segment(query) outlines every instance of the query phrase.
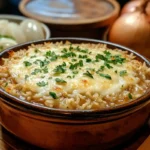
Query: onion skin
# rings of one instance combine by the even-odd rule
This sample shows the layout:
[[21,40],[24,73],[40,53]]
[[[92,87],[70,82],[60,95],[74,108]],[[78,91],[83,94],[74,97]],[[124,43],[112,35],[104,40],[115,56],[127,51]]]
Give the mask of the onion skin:
[[137,12],[129,13],[125,14],[121,16],[115,21],[110,30],[108,37],[109,41],[122,45],[128,47],[132,49],[149,58],[150,58],[150,22],[148,17],[145,13],[140,11],[135,11]]
[[121,15],[127,13],[131,13],[137,10],[137,6],[138,8],[141,4],[141,0],[135,0],[131,1],[125,4],[121,11]]

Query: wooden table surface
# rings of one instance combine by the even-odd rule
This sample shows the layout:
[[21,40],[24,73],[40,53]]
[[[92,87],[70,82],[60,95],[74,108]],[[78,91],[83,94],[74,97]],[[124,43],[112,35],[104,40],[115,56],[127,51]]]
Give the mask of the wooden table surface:
[[[0,127],[0,150],[42,150],[42,149],[29,144],[23,141],[11,134],[1,126]],[[144,141],[150,134],[150,125],[146,124],[138,131],[137,132],[133,137],[128,141],[121,145],[115,148],[112,149],[114,150],[137,150],[137,149]]]

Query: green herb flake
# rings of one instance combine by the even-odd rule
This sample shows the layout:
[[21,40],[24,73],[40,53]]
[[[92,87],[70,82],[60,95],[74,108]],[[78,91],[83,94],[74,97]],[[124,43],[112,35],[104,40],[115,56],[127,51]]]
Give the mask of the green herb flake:
[[65,54],[61,55],[62,58],[75,57],[76,57],[76,54],[73,52],[66,52],[68,53],[63,53]]
[[36,48],[34,51],[36,53],[40,52],[39,49]]
[[78,74],[78,73],[77,69],[76,71],[71,72],[74,74]]
[[35,55],[34,55],[29,58],[35,58],[37,56]]
[[84,49],[86,50],[80,50],[80,52],[84,53],[88,53],[88,49]]
[[8,82],[6,82],[4,86],[5,87],[9,86],[8,85]]
[[79,55],[79,58],[83,58],[83,59],[88,57],[86,56],[88,55]]
[[129,100],[130,99],[134,99],[133,98],[131,94],[130,92],[128,95]]
[[54,70],[54,71],[56,74],[65,73],[66,70],[63,65],[58,65]]
[[99,73],[101,74],[98,74],[102,77],[103,77],[110,80],[112,79],[110,75],[106,74]]
[[96,56],[96,60],[101,59],[99,60],[104,60],[105,62],[106,59],[104,55],[98,54]]
[[25,67],[31,66],[33,64],[28,61],[24,61],[23,64],[24,62]]
[[87,57],[86,62],[88,62],[88,63],[92,61],[92,59],[88,58]]
[[72,46],[72,45],[71,43],[69,49],[70,51],[74,49]]
[[124,76],[128,73],[127,72],[126,70],[122,70],[121,72],[120,70],[120,76]]
[[106,66],[100,66],[100,68],[95,72],[98,74],[100,73],[98,72],[104,71],[105,67]]
[[34,69],[34,71],[30,74],[35,75],[41,72],[41,69]]
[[57,96],[55,92],[49,92],[49,94],[53,99],[57,99]]
[[45,55],[48,59],[49,57],[51,61],[53,61],[57,60],[58,57],[55,52],[49,51],[47,51]]
[[69,75],[69,76],[66,77],[72,79],[70,78],[73,78]]
[[48,85],[48,83],[43,81],[39,82],[37,84],[39,87],[43,87],[47,85]]
[[105,50],[104,53],[107,58],[110,58],[111,54],[109,51]]
[[79,62],[79,66],[82,67],[83,65],[83,61],[81,59]]
[[63,61],[62,66],[66,66],[66,63],[64,62]]
[[47,66],[42,69],[43,73],[48,73],[48,67]]
[[73,70],[76,69],[77,69],[78,65],[78,63],[72,64],[74,63],[70,63],[70,65],[69,69]]
[[77,59],[72,59],[72,63],[73,62],[77,61]]
[[45,78],[45,76],[41,76],[40,78]]
[[29,76],[30,75],[25,75],[25,80],[27,80]]
[[104,65],[109,69],[113,68],[110,64],[106,63]]
[[68,83],[64,80],[59,78],[57,78],[54,80],[58,83]]
[[86,76],[87,76],[91,78],[93,78],[93,76],[89,71],[85,71],[87,72],[82,74]]
[[60,52],[65,53],[67,52],[67,49],[65,48]]
[[116,75],[118,72],[116,69],[115,71]]
[[123,64],[125,62],[126,58],[123,58],[119,55],[115,55],[113,56],[112,56],[110,60],[107,60],[111,63],[116,64]]
[[0,52],[5,48],[2,46],[0,46]]

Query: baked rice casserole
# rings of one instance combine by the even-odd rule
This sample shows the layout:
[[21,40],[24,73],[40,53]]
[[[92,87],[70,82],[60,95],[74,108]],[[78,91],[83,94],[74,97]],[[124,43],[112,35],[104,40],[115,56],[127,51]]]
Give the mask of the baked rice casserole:
[[55,43],[47,42],[43,44],[33,45],[29,46],[28,49],[22,49],[16,52],[10,50],[8,58],[2,58],[2,62],[0,68],[0,87],[12,95],[24,100],[30,101],[30,102],[43,105],[48,107],[55,108],[78,110],[101,109],[117,106],[134,100],[143,95],[150,86],[150,68],[147,67],[145,63],[138,61],[134,55],[118,49],[113,49],[107,48],[107,46],[103,44],[92,44],[88,43],[78,44],[73,44],[67,41],[66,43],[60,42]]

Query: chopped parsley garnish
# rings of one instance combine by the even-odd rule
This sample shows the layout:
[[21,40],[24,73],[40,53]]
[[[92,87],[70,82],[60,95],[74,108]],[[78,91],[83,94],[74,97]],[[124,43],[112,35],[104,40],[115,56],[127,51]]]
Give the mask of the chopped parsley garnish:
[[69,69],[73,70],[79,68],[77,67],[82,67],[83,65],[83,61],[81,60],[78,61],[80,62],[73,64],[74,63],[70,63],[70,65]]
[[57,96],[55,92],[49,92],[49,94],[53,99],[57,99]]
[[93,76],[89,71],[85,71],[87,72],[82,74],[86,76],[87,76],[91,78],[93,78]]
[[110,75],[106,74],[99,73],[101,74],[98,74],[102,77],[103,77],[110,80],[112,79]]
[[108,63],[104,63],[105,66],[109,69],[114,68]]
[[8,85],[8,82],[6,82],[4,86],[5,87],[9,86]]
[[78,73],[77,69],[76,71],[71,72],[74,74],[78,74]]
[[40,78],[45,78],[45,76],[41,76]]
[[63,61],[62,66],[66,66],[66,63],[64,62]]
[[78,46],[74,49],[77,50],[79,52],[84,53],[88,53],[88,49],[82,49]]
[[27,67],[32,65],[33,64],[28,61],[24,61],[24,65]]
[[114,55],[114,56],[108,51],[104,51],[104,54],[106,55],[97,54],[96,57],[96,61],[101,60],[105,61],[105,63],[109,64],[107,63],[111,63],[115,65],[116,64],[120,64],[125,63],[123,62],[127,59],[121,57],[121,55]]
[[60,57],[65,58],[72,57],[76,57],[76,54],[73,52],[69,52],[65,53]]
[[120,76],[124,76],[128,73],[127,72],[126,70],[122,70],[121,72],[120,70]]
[[25,80],[27,80],[29,76],[30,75],[25,75]]
[[57,60],[58,57],[55,52],[51,51],[47,51],[45,55],[48,59],[49,57],[51,61],[53,61]]
[[40,52],[39,49],[36,48],[34,51],[36,53]]
[[63,65],[58,65],[54,70],[54,71],[56,74],[65,73],[66,70]]
[[69,76],[66,77],[72,79],[70,78],[73,78],[69,75]]
[[35,58],[37,56],[35,55],[34,55],[29,58]]
[[118,71],[116,69],[115,71],[116,75]]
[[110,63],[117,64],[123,64],[126,59],[121,57],[120,55],[115,55],[110,57],[112,58],[111,59],[107,61]]
[[99,74],[99,72],[104,71],[105,67],[106,66],[100,66],[100,68],[95,72]]
[[101,60],[106,60],[105,56],[101,55],[102,54],[97,54],[96,56],[96,60],[100,59]]
[[30,74],[35,75],[36,75],[36,74],[41,72],[41,69],[36,69]]
[[72,45],[71,43],[69,49],[70,51],[74,49],[72,46]]
[[43,73],[48,73],[48,67],[46,66],[42,69]]
[[89,71],[95,72],[95,68],[86,68],[86,70],[91,70]]
[[39,82],[37,84],[39,87],[43,87],[47,85],[48,85],[48,83],[43,81]]
[[92,59],[88,58],[87,57],[86,62],[88,62],[88,63],[92,61]]
[[88,57],[86,56],[88,55],[79,55],[79,58],[83,58],[83,59]]
[[77,61],[77,59],[72,59],[72,63],[73,62]]
[[104,53],[107,58],[111,56],[111,53],[109,51],[105,50]]
[[134,98],[132,96],[130,92],[128,95],[129,100],[130,99]]
[[80,50],[80,52],[84,53],[88,53],[88,49],[84,49],[86,50]]
[[44,62],[42,61],[40,61],[40,67],[42,68],[44,66]]
[[59,78],[57,78],[54,80],[58,83],[68,83],[64,80]]
[[65,53],[67,52],[67,49],[65,48],[60,52]]
[[78,65],[78,63],[72,64],[74,63],[70,63],[70,65],[69,69],[73,70],[76,69],[77,69]]
[[79,62],[79,66],[82,67],[83,65],[83,61],[81,59]]

